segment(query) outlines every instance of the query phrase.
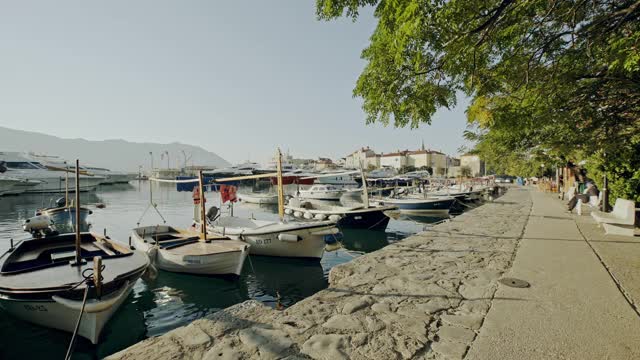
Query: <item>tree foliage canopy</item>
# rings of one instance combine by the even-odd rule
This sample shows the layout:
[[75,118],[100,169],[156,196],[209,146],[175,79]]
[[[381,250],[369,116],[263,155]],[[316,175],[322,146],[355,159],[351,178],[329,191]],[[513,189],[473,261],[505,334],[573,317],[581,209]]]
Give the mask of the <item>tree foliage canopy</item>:
[[[465,136],[477,143],[476,149],[494,170],[507,173],[531,172],[542,164],[561,164],[569,160],[589,159],[595,168],[619,168],[634,160],[630,155],[640,150],[640,31],[640,0],[317,0],[317,17],[327,20],[343,16],[357,19],[360,8],[374,6],[378,24],[362,54],[367,63],[355,86],[354,95],[363,98],[367,121],[414,127],[430,122],[437,108],[450,108],[456,104],[456,94],[463,93],[473,99],[466,113],[471,127]],[[627,190],[619,195],[640,196],[639,188]],[[639,169],[624,176],[640,177]]]

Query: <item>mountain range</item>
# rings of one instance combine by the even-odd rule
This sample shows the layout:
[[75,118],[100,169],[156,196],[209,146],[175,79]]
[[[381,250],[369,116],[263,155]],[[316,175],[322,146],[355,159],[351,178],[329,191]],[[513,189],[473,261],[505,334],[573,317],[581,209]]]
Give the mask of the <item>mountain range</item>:
[[[67,139],[41,133],[11,129],[4,127],[0,127],[0,152],[5,151],[32,152],[37,154],[54,155],[69,160],[80,159],[81,164],[137,173],[140,165],[146,170],[150,169],[151,157],[149,152],[153,153],[154,167],[167,167],[168,160],[171,168],[179,168],[185,166],[185,157],[188,165],[223,167],[229,166],[228,162],[216,154],[199,147],[175,142],[167,144],[153,143],[139,143],[116,139],[112,140],[94,141],[83,139]],[[168,156],[164,153],[168,151]]]

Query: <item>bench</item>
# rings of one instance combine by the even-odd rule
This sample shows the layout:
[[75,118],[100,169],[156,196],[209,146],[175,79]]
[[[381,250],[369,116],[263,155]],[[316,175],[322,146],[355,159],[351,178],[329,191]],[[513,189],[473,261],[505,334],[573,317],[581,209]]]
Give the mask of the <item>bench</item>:
[[628,236],[634,236],[635,228],[635,202],[629,200],[617,198],[612,213],[597,211],[592,212],[591,214],[598,224],[603,226],[606,234]]

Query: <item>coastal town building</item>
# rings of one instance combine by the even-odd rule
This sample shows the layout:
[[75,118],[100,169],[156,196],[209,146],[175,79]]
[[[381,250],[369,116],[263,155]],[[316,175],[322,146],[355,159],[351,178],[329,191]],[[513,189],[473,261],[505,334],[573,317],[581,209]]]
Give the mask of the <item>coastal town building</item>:
[[471,169],[471,173],[473,177],[483,176],[485,172],[485,165],[484,161],[480,159],[478,155],[466,153],[460,157],[460,167],[468,167]]
[[380,155],[376,154],[374,150],[370,149],[367,145],[367,147],[363,147],[350,154],[345,157],[345,162],[344,167],[351,169],[359,169],[361,165],[366,169],[373,168],[378,168],[381,166],[380,161]]

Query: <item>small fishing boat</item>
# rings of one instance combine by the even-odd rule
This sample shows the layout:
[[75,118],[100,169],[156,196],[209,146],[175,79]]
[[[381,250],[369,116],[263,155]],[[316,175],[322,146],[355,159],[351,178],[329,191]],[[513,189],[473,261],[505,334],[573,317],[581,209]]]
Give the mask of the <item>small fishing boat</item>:
[[278,194],[266,193],[250,192],[252,193],[238,193],[237,195],[238,199],[242,202],[256,204],[278,204]]
[[[56,206],[36,210],[35,215],[38,216],[43,215],[49,217],[55,225],[57,230],[62,233],[74,232],[76,221],[76,207],[72,204],[66,207],[65,198],[61,198],[56,201]],[[88,216],[92,214],[92,210],[85,207],[80,207],[80,223],[81,231],[89,231],[90,226],[87,220]]]
[[315,185],[307,190],[302,190],[298,191],[298,197],[301,199],[326,200],[332,200],[336,201],[340,199],[344,191],[341,189],[331,185]]
[[440,213],[447,214],[449,210],[456,200],[454,197],[429,197],[425,198],[417,195],[415,196],[411,196],[395,198],[390,197],[384,198],[377,198],[373,200],[380,202],[383,205],[396,206],[399,211],[407,213]]
[[376,230],[385,230],[390,219],[385,213],[387,211],[397,210],[397,206],[366,206],[362,205],[349,207],[337,205],[330,205],[316,201],[304,200],[293,198],[289,202],[285,207],[285,214],[290,215],[297,219],[308,220],[322,221],[326,219],[337,222],[340,227]]
[[[324,221],[313,223],[285,222],[268,221],[230,216],[223,216],[216,219],[214,214],[213,219],[208,226],[209,233],[214,236],[219,235],[243,241],[250,245],[250,253],[254,255],[318,259],[323,257],[325,244],[324,237],[333,235],[339,232],[334,221]],[[213,213],[210,208],[209,214]]]
[[205,275],[240,275],[245,259],[249,252],[249,244],[224,237],[203,240],[198,232],[190,230],[183,230],[164,225],[134,228],[132,234],[132,243],[136,249],[146,252],[149,256],[152,264],[165,271]]
[[[147,256],[140,252],[134,251],[108,238],[86,232],[80,234],[80,251],[81,265],[71,265],[77,255],[74,249],[76,234],[53,235],[25,240],[12,247],[0,257],[0,306],[8,313],[32,323],[73,333],[82,307],[84,309],[78,330],[78,335],[86,338],[95,344],[99,341],[100,333],[111,317],[125,300],[136,282],[145,271],[149,263]],[[100,288],[87,285],[87,279],[95,265],[96,257],[101,257],[101,275]],[[86,291],[86,302],[83,307],[83,297]]]

